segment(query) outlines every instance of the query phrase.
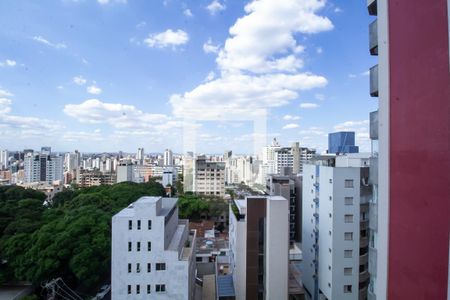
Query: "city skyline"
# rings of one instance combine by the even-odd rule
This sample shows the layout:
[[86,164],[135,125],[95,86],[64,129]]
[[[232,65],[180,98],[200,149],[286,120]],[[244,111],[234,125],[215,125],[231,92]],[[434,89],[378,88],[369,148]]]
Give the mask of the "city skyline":
[[[284,145],[299,141],[301,145],[316,148],[320,152],[326,149],[327,133],[341,130],[355,130],[357,143],[363,153],[369,151],[368,113],[376,108],[376,102],[367,95],[368,83],[367,69],[374,64],[374,59],[367,55],[367,28],[356,25],[370,22],[362,3],[341,3],[337,1],[286,1],[276,10],[267,12],[265,6],[274,4],[270,1],[235,3],[227,1],[204,1],[198,2],[164,1],[149,3],[120,0],[84,1],[64,0],[37,4],[28,1],[1,3],[0,37],[5,41],[0,46],[0,132],[3,138],[0,147],[10,149],[39,148],[46,143],[58,151],[108,152],[121,150],[132,154],[141,146],[151,152],[163,152],[167,146],[179,154],[183,152],[182,137],[185,117],[198,119],[197,153],[220,153],[227,148],[236,153],[254,154],[252,149],[253,127],[251,122],[244,120],[227,121],[221,112],[243,114],[267,108],[267,145],[274,136]],[[285,25],[266,24],[260,20],[268,18],[287,20]],[[258,44],[266,29],[275,32],[275,36],[264,36],[265,48]],[[242,60],[242,54],[252,59]]]

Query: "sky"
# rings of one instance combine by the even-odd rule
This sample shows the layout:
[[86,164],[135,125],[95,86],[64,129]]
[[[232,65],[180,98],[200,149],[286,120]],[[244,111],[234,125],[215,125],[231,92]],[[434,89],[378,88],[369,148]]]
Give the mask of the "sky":
[[[28,148],[37,149],[46,144],[56,151],[114,152],[119,151],[134,152],[141,146],[148,152],[160,152],[167,148],[179,153],[187,150],[185,138],[188,132],[196,131],[195,140],[189,141],[202,153],[221,153],[228,149],[241,154],[252,153],[255,138],[269,145],[274,137],[285,147],[297,141],[303,146],[316,148],[319,152],[327,149],[327,133],[341,130],[356,131],[356,140],[362,151],[370,151],[368,113],[377,109],[377,101],[369,96],[368,68],[377,63],[368,52],[368,26],[372,19],[368,15],[365,1],[327,0],[263,0],[243,1],[221,0],[58,0],[28,1],[3,0],[0,4],[0,149],[18,150]],[[267,124],[265,136],[255,133],[255,119]]]

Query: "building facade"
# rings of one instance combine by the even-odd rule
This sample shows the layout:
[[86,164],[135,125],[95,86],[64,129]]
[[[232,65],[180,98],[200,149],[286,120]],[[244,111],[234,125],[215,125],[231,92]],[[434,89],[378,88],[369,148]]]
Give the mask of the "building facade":
[[190,231],[188,220],[178,220],[177,198],[142,197],[112,217],[112,247],[111,268],[112,300],[137,299],[193,299],[195,274],[195,254],[193,250],[195,244],[196,230]]
[[[449,242],[450,220],[448,216],[450,209],[450,155],[450,130],[449,113],[450,109],[449,34],[450,1],[446,0],[428,1],[424,0],[404,1],[368,0],[368,11],[374,18],[369,27],[369,50],[371,55],[378,56],[378,64],[370,68],[370,96],[378,97],[379,109],[370,115],[370,136],[372,140],[374,174],[373,179],[374,195],[370,210],[371,218],[370,227],[371,231],[370,264],[371,282],[369,288],[369,299],[447,299],[449,294]],[[415,282],[414,278],[420,278],[420,282]]]
[[207,161],[206,156],[199,156],[195,161],[194,192],[202,195],[206,195],[223,197],[225,194],[225,162],[215,162]]
[[59,181],[63,182],[64,178],[63,173],[64,173],[63,164],[63,157],[61,156],[51,154],[46,152],[45,154],[43,153],[38,154],[34,153],[33,154],[29,153],[25,156],[24,163],[25,178],[25,182],[29,183],[38,182],[46,182],[51,184],[55,181]]
[[340,154],[349,153],[359,153],[359,147],[355,145],[355,132],[342,131],[328,134],[328,153]]
[[303,282],[305,290],[312,300],[360,300],[367,299],[367,290],[369,282],[368,263],[369,228],[369,204],[371,200],[372,189],[369,183],[369,157],[353,156],[340,156],[336,157],[328,156],[313,162],[304,166],[303,183],[303,232],[302,236],[303,258]]
[[236,299],[240,300],[249,299],[288,299],[288,265],[289,243],[289,209],[288,200],[280,196],[252,196],[242,200],[234,200],[230,207],[229,241],[230,245],[230,265],[234,283]]

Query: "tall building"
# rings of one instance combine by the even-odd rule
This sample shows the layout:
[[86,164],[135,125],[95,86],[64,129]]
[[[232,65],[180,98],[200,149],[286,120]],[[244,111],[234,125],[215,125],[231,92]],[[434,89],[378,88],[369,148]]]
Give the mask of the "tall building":
[[38,182],[46,182],[51,184],[55,181],[63,181],[64,179],[63,172],[64,174],[63,163],[63,158],[64,157],[50,154],[46,149],[44,153],[36,154],[28,153],[25,157],[24,164],[25,178],[25,182],[29,183]]
[[292,144],[292,147],[281,147],[275,150],[275,165],[276,173],[279,174],[286,173],[285,169],[286,170],[290,170],[291,173],[295,174],[302,173],[303,169],[303,164],[307,161],[311,159],[315,153],[315,150],[303,147],[299,147],[299,143],[297,142]]
[[450,4],[448,0],[426,0],[404,1],[368,0],[369,15],[377,16],[369,26],[369,46],[371,55],[378,55],[378,64],[370,69],[370,94],[378,98],[379,110],[371,114],[370,131],[375,164],[374,173],[380,175],[373,178],[374,196],[370,214],[379,217],[378,222],[371,224],[374,238],[370,251],[371,279],[369,290],[369,299],[447,299],[449,282],[450,178],[450,130],[449,113],[450,109],[449,28]]
[[253,299],[288,299],[288,282],[289,226],[288,222],[289,214],[289,201],[280,196],[252,196],[242,200],[235,200],[230,204],[229,223],[230,262],[235,290],[236,300]]
[[372,191],[369,181],[369,156],[350,156],[324,157],[304,166],[303,183],[303,214],[302,243],[303,251],[302,278],[305,290],[312,300],[326,299],[331,300],[350,300],[367,299],[367,293],[369,281],[368,264],[369,224],[369,204],[371,199]]
[[164,153],[164,160],[163,165],[166,166],[172,166],[173,164],[173,154],[171,150],[170,149],[166,149]]
[[9,161],[9,154],[8,150],[5,149],[0,151],[0,171],[2,168],[7,169],[8,167]]
[[179,220],[178,215],[177,198],[142,197],[112,217],[112,247],[111,266],[112,300],[133,299],[193,299],[195,274],[195,256],[194,249],[196,234],[195,230],[189,230],[189,220]]
[[138,148],[138,149],[137,153],[136,158],[138,161],[138,163],[142,165],[144,160],[144,148]]
[[130,182],[134,181],[134,164],[131,163],[133,162],[126,160],[122,160],[117,166],[117,183],[124,182]]
[[79,187],[87,187],[103,185],[110,185],[115,184],[117,180],[115,172],[101,172],[97,170],[86,170],[78,168],[76,172],[76,182]]
[[225,193],[225,163],[221,162],[215,162],[207,161],[206,156],[200,156],[195,160],[194,181],[194,192],[201,195],[205,195],[218,196],[223,197]]
[[273,174],[268,176],[266,186],[266,194],[273,196],[281,196],[289,200],[289,238],[291,243],[297,242],[301,242],[302,214],[302,177],[299,175],[275,175]]
[[341,131],[342,132],[328,133],[328,153],[340,154],[349,153],[359,153],[359,147],[355,145],[355,132]]

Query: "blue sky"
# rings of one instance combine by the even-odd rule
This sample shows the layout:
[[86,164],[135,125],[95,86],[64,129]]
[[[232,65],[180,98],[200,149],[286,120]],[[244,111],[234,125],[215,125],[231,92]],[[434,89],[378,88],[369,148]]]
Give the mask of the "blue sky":
[[376,100],[369,97],[367,69],[377,62],[368,55],[368,25],[371,20],[367,13],[364,1],[274,0],[243,1],[205,0],[189,1],[167,0],[97,0],[0,1],[0,147],[13,150],[48,145],[59,151],[133,151],[142,146],[148,152],[159,152],[170,146],[176,153],[183,150],[183,129],[189,121],[196,120],[198,152],[221,153],[228,148],[237,153],[252,153],[253,119],[260,117],[259,110],[267,111],[267,140],[276,137],[284,145],[298,140],[302,145],[326,149],[326,133],[338,130],[356,130],[357,142],[363,150],[369,150],[368,129],[368,114],[377,108]]

